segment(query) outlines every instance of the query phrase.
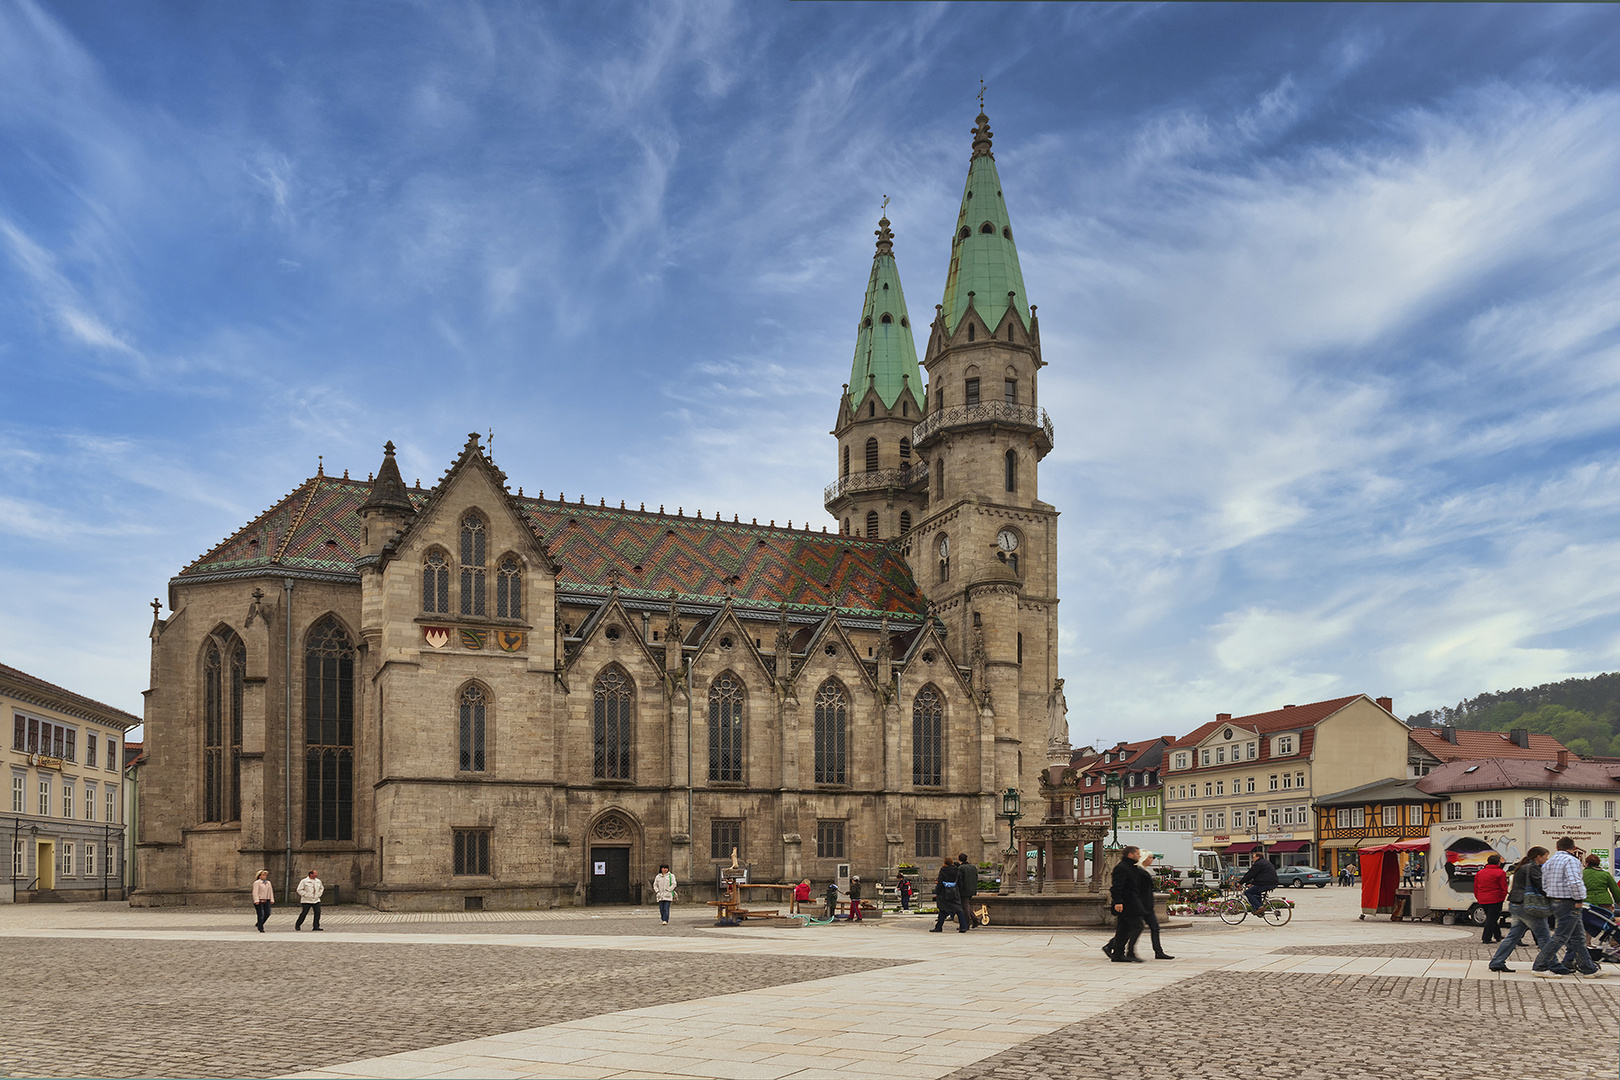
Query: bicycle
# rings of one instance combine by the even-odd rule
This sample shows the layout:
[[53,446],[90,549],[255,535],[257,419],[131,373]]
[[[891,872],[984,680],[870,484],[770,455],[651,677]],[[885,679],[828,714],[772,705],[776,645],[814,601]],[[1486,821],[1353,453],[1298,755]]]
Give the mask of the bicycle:
[[[1230,925],[1238,925],[1252,912],[1241,891],[1225,894],[1217,906],[1217,912],[1222,921]],[[1281,926],[1288,923],[1292,916],[1292,907],[1287,900],[1272,899],[1268,891],[1263,898],[1258,915],[1267,923],[1274,926]]]

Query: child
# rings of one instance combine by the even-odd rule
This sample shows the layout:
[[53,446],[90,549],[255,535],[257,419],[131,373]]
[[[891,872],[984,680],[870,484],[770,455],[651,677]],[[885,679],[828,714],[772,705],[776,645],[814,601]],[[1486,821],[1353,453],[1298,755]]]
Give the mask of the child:
[[913,889],[909,879],[901,877],[898,888],[902,911],[910,911],[909,905],[913,894]]
[[827,917],[830,920],[836,918],[836,912],[839,892],[836,882],[830,882],[826,891],[825,898]]
[[811,887],[809,879],[805,878],[794,887],[790,900],[790,914],[796,914],[800,912],[800,905],[809,902]]

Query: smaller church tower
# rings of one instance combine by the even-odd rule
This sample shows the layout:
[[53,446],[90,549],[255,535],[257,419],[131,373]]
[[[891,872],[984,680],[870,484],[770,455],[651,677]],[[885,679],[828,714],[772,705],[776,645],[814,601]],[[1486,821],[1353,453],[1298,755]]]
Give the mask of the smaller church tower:
[[858,330],[850,382],[843,388],[833,435],[838,439],[838,479],[825,490],[825,506],[845,534],[883,540],[905,534],[920,520],[926,504],[927,472],[912,449],[912,430],[924,416],[925,390],[894,255],[890,221],[883,216],[876,234],[878,239]]

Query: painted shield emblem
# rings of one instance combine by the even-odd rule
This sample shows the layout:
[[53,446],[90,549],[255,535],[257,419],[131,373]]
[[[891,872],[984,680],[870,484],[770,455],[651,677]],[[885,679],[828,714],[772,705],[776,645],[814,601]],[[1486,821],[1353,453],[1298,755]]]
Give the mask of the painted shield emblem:
[[523,648],[526,640],[526,632],[500,630],[498,634],[498,644],[502,651],[515,652]]
[[486,631],[478,630],[460,629],[460,635],[462,647],[471,650],[480,650],[484,648],[486,640]]
[[449,629],[441,627],[424,627],[424,637],[426,642],[431,648],[441,649],[447,646],[451,639],[451,633]]

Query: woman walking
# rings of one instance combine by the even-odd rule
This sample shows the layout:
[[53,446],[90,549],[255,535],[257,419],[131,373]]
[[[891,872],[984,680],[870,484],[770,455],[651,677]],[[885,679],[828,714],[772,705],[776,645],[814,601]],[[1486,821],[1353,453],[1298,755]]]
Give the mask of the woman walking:
[[1540,885],[1541,867],[1550,854],[1546,847],[1537,846],[1531,848],[1515,869],[1507,899],[1512,925],[1488,964],[1491,971],[1509,973],[1514,971],[1505,964],[1528,929],[1539,947],[1551,935],[1546,918],[1551,908]]
[[1152,865],[1156,857],[1153,853],[1147,852],[1142,855],[1139,867],[1140,902],[1143,910],[1143,916],[1150,934],[1150,938],[1155,960],[1172,960],[1175,958],[1163,949],[1160,937],[1160,925],[1155,912],[1155,899],[1156,883]]
[[1500,919],[1502,906],[1510,891],[1507,875],[1502,866],[1502,856],[1494,853],[1487,858],[1487,864],[1477,875],[1474,882],[1474,895],[1486,914],[1481,943],[1490,944],[1502,940]]
[[669,925],[671,906],[674,899],[677,883],[668,864],[661,864],[659,872],[653,880],[654,894],[659,906],[662,925]]
[[265,924],[271,912],[274,900],[273,886],[269,878],[269,870],[261,869],[257,874],[252,887],[252,900],[257,912],[257,932],[264,933]]

